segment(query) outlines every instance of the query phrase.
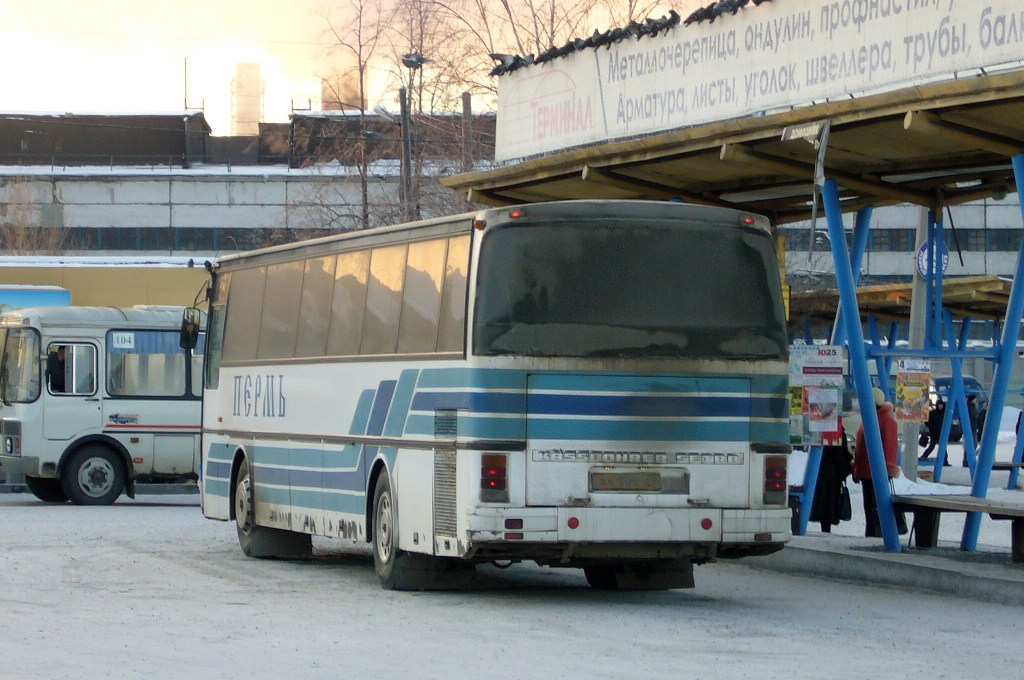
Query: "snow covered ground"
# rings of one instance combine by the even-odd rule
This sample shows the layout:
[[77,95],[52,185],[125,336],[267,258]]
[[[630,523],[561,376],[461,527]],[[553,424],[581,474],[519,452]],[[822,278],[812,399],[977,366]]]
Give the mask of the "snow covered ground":
[[481,566],[479,588],[465,593],[395,593],[380,589],[367,549],[343,542],[317,541],[314,560],[298,562],[246,559],[238,548],[233,524],[203,520],[194,496],[144,496],[107,507],[47,506],[26,493],[0,495],[0,678],[5,680],[145,678],[154,680],[190,678],[313,679],[585,678],[589,679],[910,678],[1019,678],[1024,655],[1019,651],[1024,622],[1019,608],[952,597],[777,574],[727,562],[697,568],[697,589],[650,593],[602,592],[589,589],[580,571],[517,565],[505,570]]

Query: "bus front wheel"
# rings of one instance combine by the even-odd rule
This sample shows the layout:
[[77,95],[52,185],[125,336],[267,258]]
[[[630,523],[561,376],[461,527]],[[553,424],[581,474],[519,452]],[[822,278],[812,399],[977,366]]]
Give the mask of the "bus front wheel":
[[93,444],[84,446],[73,453],[61,475],[61,484],[68,498],[74,503],[80,505],[108,505],[113,503],[124,489],[126,476],[124,463],[116,453],[106,446]]
[[61,481],[57,479],[26,476],[25,483],[31,493],[38,499],[44,502],[51,503],[63,503],[69,500],[67,495],[61,485]]

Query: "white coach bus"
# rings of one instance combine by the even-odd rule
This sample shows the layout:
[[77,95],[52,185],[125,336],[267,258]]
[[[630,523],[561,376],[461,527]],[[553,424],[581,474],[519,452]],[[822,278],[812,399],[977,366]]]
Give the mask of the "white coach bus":
[[[24,475],[27,488],[42,501],[95,505],[113,503],[123,491],[134,497],[134,482],[196,480],[198,471],[201,406],[202,354],[180,348],[182,307],[45,307],[22,309],[0,315],[0,437],[0,472]],[[205,337],[196,332],[200,351]]]
[[791,536],[787,503],[787,343],[779,270],[767,219],[732,210],[660,202],[568,201],[500,209],[312,240],[222,258],[213,270],[204,402],[202,509],[207,518],[235,521],[242,550],[249,556],[301,557],[311,554],[311,535],[372,542],[376,573],[386,589],[442,587],[464,577],[478,563],[530,560],[548,566],[582,568],[593,588],[693,587],[693,563],[776,552]]

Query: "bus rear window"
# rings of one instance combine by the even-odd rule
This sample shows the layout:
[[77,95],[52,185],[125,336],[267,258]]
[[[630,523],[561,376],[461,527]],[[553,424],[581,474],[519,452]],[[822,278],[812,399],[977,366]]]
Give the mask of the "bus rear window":
[[764,233],[728,225],[652,222],[621,223],[609,222],[549,225],[533,223],[494,229],[485,235],[481,250],[474,330],[474,352],[479,355],[516,355],[586,357],[784,358],[788,354],[780,281],[771,237]]

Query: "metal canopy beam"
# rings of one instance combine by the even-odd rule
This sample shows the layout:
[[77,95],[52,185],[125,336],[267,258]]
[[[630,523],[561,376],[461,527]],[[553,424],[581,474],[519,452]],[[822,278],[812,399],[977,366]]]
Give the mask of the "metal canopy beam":
[[[884,182],[879,178],[868,175],[854,176],[826,168],[827,175],[851,189],[876,196],[894,199],[898,201],[923,205],[934,205],[934,195],[899,187]],[[775,157],[755,151],[746,146],[738,144],[725,144],[721,146],[720,159],[728,161],[742,161],[783,174],[798,177],[814,177],[815,169],[813,164]]]
[[727,205],[714,197],[710,197],[646,180],[626,176],[606,168],[600,168],[584,164],[581,174],[581,179],[586,182],[592,182],[628,191],[638,192],[647,197],[668,200],[675,198],[681,198],[689,202],[713,205]]
[[1018,153],[1024,152],[1024,141],[1014,139],[982,131],[959,124],[946,121],[939,115],[925,111],[909,111],[904,118],[904,129],[910,131],[941,137],[945,142],[954,141],[965,144],[970,147],[984,149],[997,154],[1011,157]]

